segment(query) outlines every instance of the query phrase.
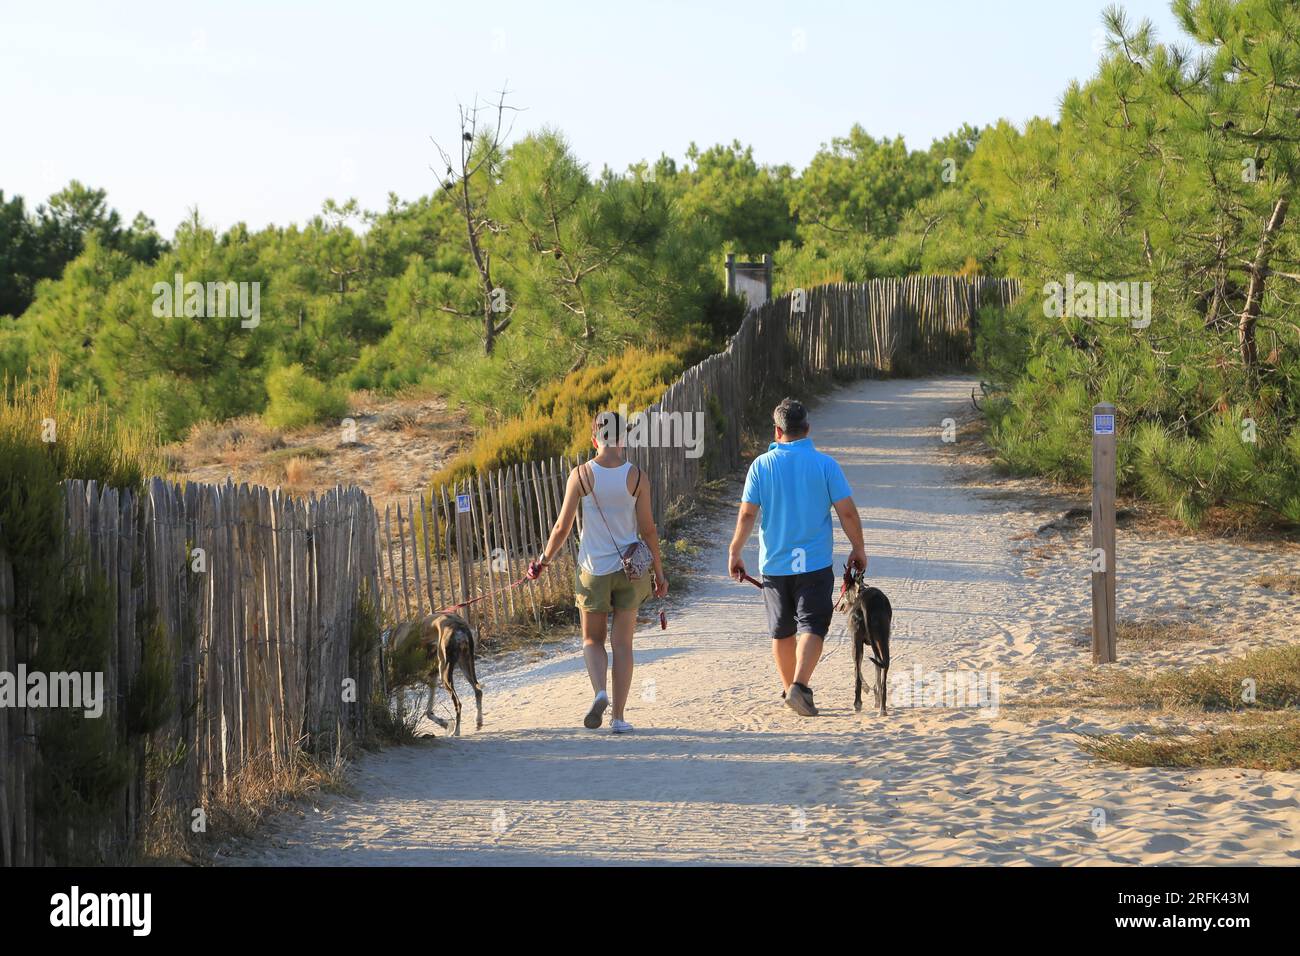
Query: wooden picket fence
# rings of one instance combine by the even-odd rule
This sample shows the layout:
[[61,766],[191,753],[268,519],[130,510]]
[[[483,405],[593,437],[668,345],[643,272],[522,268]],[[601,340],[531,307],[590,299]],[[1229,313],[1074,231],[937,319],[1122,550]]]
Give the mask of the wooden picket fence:
[[[360,596],[368,589],[378,602],[378,531],[374,506],[360,489],[340,489],[302,500],[257,486],[175,484],[155,479],[138,495],[77,480],[64,483],[69,573],[102,575],[113,606],[112,649],[104,677],[105,719],[132,754],[130,775],[119,806],[82,853],[113,860],[134,844],[148,814],[171,808],[188,825],[193,814],[230,792],[242,770],[274,771],[288,769],[304,750],[330,750],[367,734],[370,696],[381,677],[378,646],[356,654],[351,641]],[[48,861],[36,819],[36,783],[41,756],[35,742],[40,717],[28,709],[0,709],[0,860],[5,865],[39,865]],[[143,738],[126,734],[128,691],[139,677],[149,631],[161,642],[174,679],[165,719],[153,738],[175,748],[162,770],[147,775]],[[10,614],[14,597],[13,569],[0,554],[0,671],[13,671],[16,662],[29,660],[37,635],[19,633]]]
[[[704,424],[704,454],[692,458],[679,446],[628,448],[628,456],[652,478],[655,521],[659,525],[708,478],[727,472],[742,461],[744,423],[751,417],[753,399],[780,383],[814,383],[822,380],[962,368],[970,361],[974,318],[981,306],[1005,307],[1020,293],[1017,280],[984,277],[918,276],[824,285],[788,294],[750,311],[725,349],[687,370],[647,412],[672,422],[698,415]],[[531,618],[538,627],[549,609],[570,603],[577,550],[573,538],[541,583],[511,588],[543,545],[558,514],[568,473],[577,462],[562,457],[519,465],[481,475],[384,511],[382,551],[384,608],[394,620],[488,596],[461,611],[485,635]]]

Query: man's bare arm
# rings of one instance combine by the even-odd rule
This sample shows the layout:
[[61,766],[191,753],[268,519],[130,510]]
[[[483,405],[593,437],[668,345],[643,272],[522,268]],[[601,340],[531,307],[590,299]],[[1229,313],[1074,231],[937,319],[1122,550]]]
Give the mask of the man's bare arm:
[[851,545],[850,566],[865,573],[867,566],[867,556],[865,551],[864,536],[860,516],[853,498],[849,496],[834,502],[833,506],[841,525]]
[[739,508],[735,530],[729,550],[728,561],[728,571],[731,577],[737,580],[743,580],[746,570],[741,554],[745,545],[751,536],[760,508],[755,504],[748,502],[742,502]]

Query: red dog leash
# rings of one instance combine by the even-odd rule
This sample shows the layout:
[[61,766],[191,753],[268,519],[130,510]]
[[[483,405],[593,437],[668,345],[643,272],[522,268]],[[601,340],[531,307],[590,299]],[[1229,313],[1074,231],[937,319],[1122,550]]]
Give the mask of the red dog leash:
[[507,586],[490,591],[473,599],[448,606],[439,609],[438,613],[455,611],[509,590],[522,584],[529,579],[527,573]]

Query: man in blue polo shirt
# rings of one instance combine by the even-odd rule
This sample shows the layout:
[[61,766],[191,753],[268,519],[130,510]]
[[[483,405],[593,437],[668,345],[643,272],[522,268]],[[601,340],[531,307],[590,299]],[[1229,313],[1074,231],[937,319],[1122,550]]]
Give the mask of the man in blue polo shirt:
[[760,525],[760,571],[774,656],[788,706],[803,716],[817,716],[809,681],[820,657],[833,612],[835,579],[831,511],[835,512],[852,547],[849,566],[865,571],[867,564],[861,522],[850,487],[838,462],[812,447],[807,409],[798,401],[786,397],[773,412],[775,440],[750,466],[742,495],[735,532],[729,550],[728,564],[730,576],[742,581],[747,572],[740,554],[758,518]]

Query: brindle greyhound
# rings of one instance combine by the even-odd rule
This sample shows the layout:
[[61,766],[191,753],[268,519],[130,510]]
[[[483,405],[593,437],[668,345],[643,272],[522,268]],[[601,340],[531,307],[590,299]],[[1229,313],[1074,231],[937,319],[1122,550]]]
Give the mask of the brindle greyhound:
[[475,633],[461,616],[445,611],[403,622],[392,632],[388,646],[390,656],[398,654],[414,640],[424,650],[423,659],[428,665],[419,672],[419,678],[430,688],[426,716],[443,728],[448,728],[448,721],[434,715],[434,700],[438,681],[450,693],[455,711],[455,735],[460,736],[462,706],[453,684],[453,672],[459,667],[474,689],[477,712],[476,729],[482,729],[482,686],[475,674]]
[[877,588],[865,586],[863,572],[855,574],[846,567],[837,610],[849,610],[849,629],[853,637],[855,672],[855,711],[861,711],[863,678],[861,669],[865,645],[870,644],[871,650],[870,660],[875,667],[874,694],[882,716],[887,715],[887,678],[890,661],[890,633],[892,618],[892,607],[886,595]]

